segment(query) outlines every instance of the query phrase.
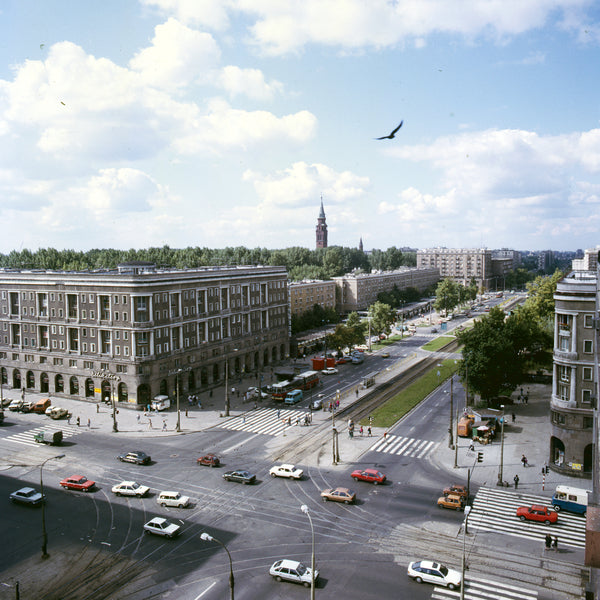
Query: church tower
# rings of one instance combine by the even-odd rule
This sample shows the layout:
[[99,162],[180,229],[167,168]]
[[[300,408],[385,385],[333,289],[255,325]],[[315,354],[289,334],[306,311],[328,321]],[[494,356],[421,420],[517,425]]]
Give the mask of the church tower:
[[324,212],[322,196],[321,197],[321,202],[320,211],[316,228],[316,248],[327,248],[328,243],[327,240],[327,229],[325,213]]
[[359,246],[358,248],[360,252],[361,252],[365,251],[363,249],[363,244],[362,237],[360,237]]

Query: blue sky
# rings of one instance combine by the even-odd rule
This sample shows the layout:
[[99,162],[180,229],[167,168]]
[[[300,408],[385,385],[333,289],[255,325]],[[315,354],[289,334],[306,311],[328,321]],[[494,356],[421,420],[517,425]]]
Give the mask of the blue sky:
[[[365,248],[437,246],[572,250],[600,245],[600,10],[593,0],[129,0],[94,2],[5,0],[0,5],[0,215],[3,226],[0,251],[46,247],[82,249],[206,246],[314,247],[320,197],[324,202],[331,245],[356,246],[362,236]],[[394,140],[373,140],[390,132],[401,120],[405,122]]]

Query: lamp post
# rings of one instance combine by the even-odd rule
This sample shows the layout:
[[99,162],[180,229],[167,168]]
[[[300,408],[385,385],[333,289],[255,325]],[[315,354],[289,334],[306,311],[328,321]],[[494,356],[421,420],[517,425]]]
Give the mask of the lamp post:
[[465,541],[466,537],[468,517],[471,510],[471,506],[466,506],[464,510],[465,518],[465,525],[463,531],[463,544],[461,578],[461,589],[460,600],[464,600],[464,593],[465,585],[464,578],[466,566],[466,558],[465,549],[466,545]]
[[314,529],[312,520],[309,509],[307,505],[301,505],[301,511],[308,516],[310,524],[311,530],[311,540],[312,545],[311,556],[311,592],[310,596],[311,600],[315,600],[315,542]]
[[202,532],[200,536],[202,540],[207,541],[213,541],[217,543],[223,547],[227,553],[229,559],[230,569],[229,581],[230,593],[230,599],[234,600],[234,576],[233,572],[232,559],[229,551],[227,547],[224,543],[205,532]]
[[[226,357],[225,364],[225,415],[226,417],[230,416],[230,407],[229,390],[228,386],[229,366],[228,368],[229,359],[230,358]],[[237,353],[237,348],[233,350]]]
[[503,484],[503,460],[504,438],[504,422],[505,420],[504,405],[501,405],[502,412],[501,433],[501,444],[500,463],[498,475],[498,480],[497,485],[502,486]]
[[51,457],[42,462],[40,466],[40,492],[42,496],[41,511],[42,509],[42,559],[45,559],[49,557],[47,550],[48,535],[47,535],[45,519],[45,503],[43,483],[43,468],[46,463],[50,460],[56,459],[60,459],[64,458],[65,454],[61,454],[56,456]]

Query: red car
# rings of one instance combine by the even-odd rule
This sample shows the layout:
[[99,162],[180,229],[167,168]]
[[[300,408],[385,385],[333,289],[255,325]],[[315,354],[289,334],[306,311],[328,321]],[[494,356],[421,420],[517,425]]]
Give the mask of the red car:
[[351,473],[351,477],[356,481],[364,481],[372,483],[375,485],[385,483],[386,479],[386,475],[380,472],[375,469],[366,469],[364,470],[355,470]]
[[339,357],[335,362],[336,365],[346,364],[347,362],[346,358],[342,357]]
[[538,505],[533,505],[530,507],[520,507],[517,509],[516,516],[522,521],[529,520],[541,522],[545,523],[546,525],[557,522],[558,518],[558,513],[544,506]]
[[91,491],[95,486],[95,482],[87,479],[86,477],[79,475],[74,475],[64,479],[60,481],[60,486],[66,489],[69,489],[87,492]]
[[208,466],[212,467],[216,467],[220,466],[220,459],[216,455],[212,454],[207,454],[197,459],[197,464],[200,465]]

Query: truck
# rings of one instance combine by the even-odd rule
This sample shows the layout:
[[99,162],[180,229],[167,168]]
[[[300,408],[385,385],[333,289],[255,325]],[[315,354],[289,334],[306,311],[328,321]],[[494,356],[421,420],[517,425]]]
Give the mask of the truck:
[[158,395],[154,397],[151,406],[152,410],[161,411],[169,409],[171,404],[170,398],[166,395]]
[[48,430],[39,432],[34,435],[34,439],[36,443],[43,443],[51,445],[61,445],[63,437],[63,432],[59,430],[57,431],[46,431]]

